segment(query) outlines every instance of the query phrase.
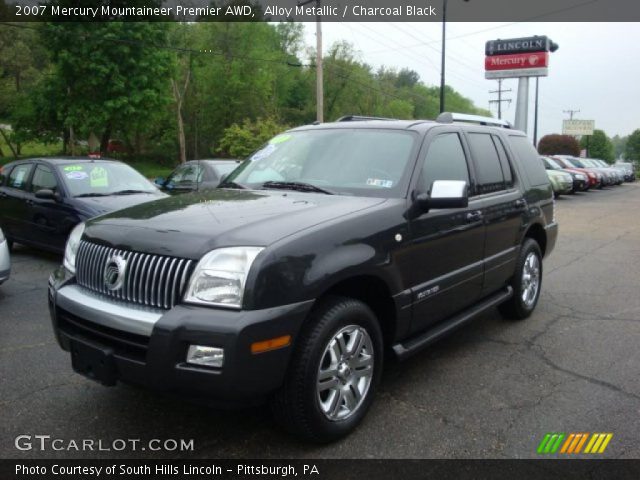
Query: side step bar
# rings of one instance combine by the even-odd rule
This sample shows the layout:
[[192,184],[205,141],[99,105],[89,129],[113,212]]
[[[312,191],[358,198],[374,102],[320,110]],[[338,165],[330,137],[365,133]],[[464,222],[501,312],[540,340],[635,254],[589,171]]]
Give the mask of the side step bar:
[[513,296],[513,288],[510,285],[503,290],[485,299],[468,310],[448,319],[429,330],[407,340],[403,343],[398,343],[392,346],[392,348],[398,359],[403,360],[414,354],[465,324],[481,313],[509,299]]

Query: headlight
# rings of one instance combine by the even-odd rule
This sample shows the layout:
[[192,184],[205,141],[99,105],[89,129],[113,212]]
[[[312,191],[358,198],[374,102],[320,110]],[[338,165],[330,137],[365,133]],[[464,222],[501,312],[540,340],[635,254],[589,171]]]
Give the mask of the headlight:
[[206,254],[199,262],[191,278],[184,298],[185,302],[205,305],[241,308],[243,299],[245,284],[249,271],[254,260],[265,247],[228,247],[214,250]]
[[63,265],[71,274],[75,274],[76,268],[76,257],[82,236],[85,229],[85,223],[80,223],[74,228],[69,236],[66,244]]

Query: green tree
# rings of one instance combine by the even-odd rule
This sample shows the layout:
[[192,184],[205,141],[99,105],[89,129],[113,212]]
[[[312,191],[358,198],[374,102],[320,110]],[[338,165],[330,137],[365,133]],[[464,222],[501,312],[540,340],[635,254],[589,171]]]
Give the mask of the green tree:
[[101,151],[106,151],[108,141],[115,131],[130,134],[149,121],[150,112],[163,108],[170,99],[169,83],[171,56],[166,50],[153,46],[166,44],[167,22],[114,22],[105,23],[81,22],[48,23],[43,30],[43,40],[50,53],[55,67],[54,74],[59,77],[65,96],[61,107],[65,112],[64,125],[72,132],[86,136],[94,130],[101,139]]
[[628,138],[625,149],[625,159],[637,162],[640,161],[640,129],[636,129]]
[[623,158],[625,150],[628,137],[622,137],[616,134],[611,140],[614,147],[614,157],[617,159]]
[[246,118],[242,124],[234,124],[225,130],[220,143],[222,149],[233,158],[244,158],[264,144],[271,138],[288,128],[286,125],[280,124],[272,118],[259,119],[254,122]]
[[603,130],[595,129],[592,136],[583,136],[580,141],[580,146],[583,150],[588,148],[588,156],[594,158],[605,160],[609,163],[612,163],[614,159],[614,146]]
[[567,155],[580,156],[580,146],[577,140],[571,135],[549,134],[541,138],[538,144],[538,152],[543,155]]

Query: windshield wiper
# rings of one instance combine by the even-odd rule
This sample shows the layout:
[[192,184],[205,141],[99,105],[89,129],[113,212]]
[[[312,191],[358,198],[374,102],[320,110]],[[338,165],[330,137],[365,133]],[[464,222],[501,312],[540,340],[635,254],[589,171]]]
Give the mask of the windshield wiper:
[[108,195],[122,195],[135,194],[139,194],[141,193],[150,194],[154,192],[149,191],[130,189],[126,190],[123,190],[109,193]]
[[286,189],[304,192],[312,192],[332,195],[335,193],[328,190],[319,187],[309,183],[299,182],[275,181],[267,181],[262,186],[263,188],[280,189]]
[[77,195],[75,195],[75,198],[94,197],[100,197],[109,196],[110,194],[94,192],[89,192],[91,193],[85,193]]

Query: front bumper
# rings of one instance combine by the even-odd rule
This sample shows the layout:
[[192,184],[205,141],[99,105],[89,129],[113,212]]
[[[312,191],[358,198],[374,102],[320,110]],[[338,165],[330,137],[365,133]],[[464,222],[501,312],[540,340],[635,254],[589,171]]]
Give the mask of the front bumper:
[[[75,371],[107,385],[112,385],[120,381],[155,390],[187,396],[194,400],[224,406],[259,403],[283,383],[295,339],[304,320],[313,305],[311,301],[262,310],[244,311],[217,309],[187,305],[179,305],[168,311],[145,310],[102,298],[73,283],[61,268],[51,276],[49,288],[49,304],[54,330],[60,346],[65,350],[72,352],[72,364]],[[222,369],[186,364],[187,349],[192,344],[224,348],[224,363]],[[250,344],[290,334],[292,338],[289,346],[259,354],[252,354]]]

